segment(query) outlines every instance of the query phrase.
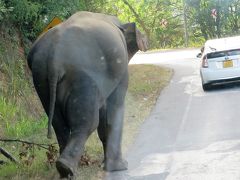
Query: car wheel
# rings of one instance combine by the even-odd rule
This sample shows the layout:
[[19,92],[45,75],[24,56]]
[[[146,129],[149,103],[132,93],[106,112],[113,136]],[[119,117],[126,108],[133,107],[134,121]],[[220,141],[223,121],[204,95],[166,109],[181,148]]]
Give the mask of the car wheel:
[[211,85],[209,84],[202,84],[202,87],[204,91],[207,91],[211,89]]

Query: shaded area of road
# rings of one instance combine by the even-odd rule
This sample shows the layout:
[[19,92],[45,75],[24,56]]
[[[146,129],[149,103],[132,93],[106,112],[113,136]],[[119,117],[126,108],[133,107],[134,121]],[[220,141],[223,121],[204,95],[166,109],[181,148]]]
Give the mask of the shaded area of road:
[[[240,124],[239,118],[240,114],[240,87],[231,86],[223,89],[219,88],[206,93],[202,91],[199,73],[199,62],[195,57],[197,50],[183,50],[185,51],[159,53],[153,54],[140,54],[132,63],[149,63],[165,65],[174,68],[175,72],[174,76],[169,86],[164,89],[159,98],[155,107],[149,117],[142,126],[134,144],[129,149],[126,155],[129,165],[129,170],[121,172],[107,173],[105,179],[112,180],[157,180],[176,180],[174,179],[182,180],[223,179],[233,180],[240,179],[240,132],[239,128]],[[164,53],[171,53],[167,55]]]

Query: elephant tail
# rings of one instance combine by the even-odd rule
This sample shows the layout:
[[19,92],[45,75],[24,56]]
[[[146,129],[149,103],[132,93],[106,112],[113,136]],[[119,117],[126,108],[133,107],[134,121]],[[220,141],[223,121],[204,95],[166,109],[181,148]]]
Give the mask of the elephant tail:
[[50,94],[49,108],[48,123],[48,131],[47,138],[51,139],[52,137],[52,128],[51,130],[52,122],[53,118],[55,109],[56,96],[57,82],[57,78],[53,78],[54,76],[50,79],[49,88],[50,92],[49,96]]

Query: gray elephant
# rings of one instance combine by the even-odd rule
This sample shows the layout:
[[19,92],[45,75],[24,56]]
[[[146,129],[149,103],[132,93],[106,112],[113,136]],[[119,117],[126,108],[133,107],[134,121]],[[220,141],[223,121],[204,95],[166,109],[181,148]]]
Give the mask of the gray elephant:
[[117,17],[97,13],[85,12],[78,12],[62,23],[51,29],[40,37],[33,45],[28,56],[28,65],[32,72],[34,85],[45,111],[49,118],[48,127],[48,137],[51,137],[51,125],[53,125],[60,149],[60,156],[56,162],[56,166],[61,177],[73,176],[83,151],[84,145],[91,133],[96,129],[103,145],[104,153],[104,169],[107,171],[127,170],[127,162],[122,158],[121,147],[121,142],[124,108],[124,101],[128,85],[128,63],[130,59],[139,49],[143,51],[147,50],[147,41],[136,28],[135,23],[121,24]]

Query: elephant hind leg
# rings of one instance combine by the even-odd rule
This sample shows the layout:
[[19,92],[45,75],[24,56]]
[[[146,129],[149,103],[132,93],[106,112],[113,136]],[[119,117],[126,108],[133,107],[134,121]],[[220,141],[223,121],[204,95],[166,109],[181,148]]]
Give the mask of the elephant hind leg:
[[115,171],[126,170],[128,165],[127,166],[127,161],[126,161],[122,158],[121,145],[122,133],[124,113],[124,101],[126,93],[127,87],[127,76],[122,79],[122,80],[119,85],[112,93],[108,98],[106,102],[106,108],[105,106],[100,109],[100,120],[98,130],[99,136],[103,144],[104,148],[104,170],[109,171]]
[[60,178],[67,178],[69,179],[74,176],[74,170],[71,166],[71,164],[67,163],[69,162],[62,158],[59,158],[56,163],[56,167],[58,171],[60,174]]
[[61,154],[65,148],[70,135],[70,130],[69,126],[66,121],[65,121],[63,116],[60,110],[59,106],[56,105],[55,108],[53,120],[52,124],[56,135],[57,139],[59,145],[60,153]]
[[81,85],[76,86],[71,92],[68,98],[66,105],[66,113],[67,111],[66,117],[70,127],[71,131],[69,139],[67,145],[60,156],[56,163],[56,166],[61,176],[65,177],[69,175],[71,176],[75,174],[74,172],[78,164],[84,149],[84,146],[88,138],[93,131],[97,128],[98,124],[99,113],[98,108],[99,110],[98,99],[98,89],[91,84],[91,86],[88,84],[93,82],[88,78],[88,83],[80,81]]
[[[99,118],[98,135],[102,143],[104,152],[104,160],[103,162],[104,166],[104,170],[109,171],[113,171],[126,170],[127,168],[127,162],[121,158],[121,154],[120,145],[116,145],[117,149],[114,153],[113,147],[112,149],[108,143],[108,149],[107,146],[107,142],[109,134],[110,131],[112,127],[111,126],[108,122],[107,117],[107,109],[106,105],[102,106],[99,112]],[[121,135],[118,130],[118,132],[111,132],[113,133],[117,133],[114,135],[118,136],[122,136]],[[118,128],[120,128],[119,130],[121,131],[121,127]],[[120,140],[116,140],[119,141],[120,143]],[[108,109],[111,110],[111,108]]]

